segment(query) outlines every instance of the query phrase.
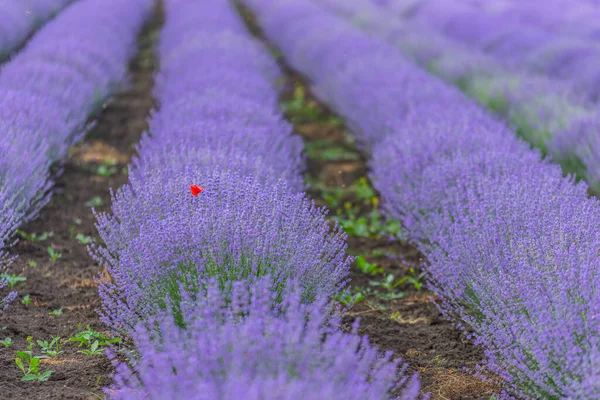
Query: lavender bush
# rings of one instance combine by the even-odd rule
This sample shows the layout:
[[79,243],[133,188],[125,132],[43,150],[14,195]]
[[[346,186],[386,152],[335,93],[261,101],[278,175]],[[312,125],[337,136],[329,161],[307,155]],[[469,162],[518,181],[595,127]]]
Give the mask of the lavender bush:
[[74,0],[29,0],[11,1],[10,0],[0,2],[0,61],[5,58],[17,47],[23,43],[32,32],[67,5]]
[[279,298],[271,289],[274,282],[264,278],[250,285],[246,282],[233,282],[231,299],[224,296],[219,283],[211,281],[204,290],[202,304],[192,301],[183,305],[187,329],[181,329],[176,321],[168,317],[155,320],[149,325],[138,325],[134,335],[134,341],[141,360],[132,367],[126,364],[115,362],[117,370],[113,385],[104,391],[109,397],[116,400],[183,398],[188,399],[304,399],[309,392],[311,398],[326,399],[378,399],[390,398],[391,391],[405,385],[401,399],[417,399],[419,394],[419,384],[416,376],[407,379],[399,360],[393,360],[391,352],[383,354],[369,344],[367,338],[356,334],[356,323],[351,334],[342,332],[340,321],[327,301],[322,298],[309,305],[303,303],[303,290],[292,282]]
[[428,282],[440,298],[439,306],[448,316],[456,318],[468,334],[483,347],[486,355],[485,368],[500,377],[507,392],[524,398],[587,399],[600,397],[596,357],[600,350],[597,321],[599,253],[600,231],[596,225],[600,206],[597,199],[587,197],[587,185],[562,176],[560,169],[532,150],[501,123],[485,113],[455,90],[416,68],[383,42],[358,32],[356,28],[311,1],[289,0],[274,4],[265,0],[246,0],[246,4],[255,11],[266,35],[275,43],[293,66],[311,78],[317,94],[346,119],[358,137],[372,153],[371,176],[384,201],[388,215],[401,220],[410,238],[429,259]]
[[[224,291],[231,280],[252,280],[268,274],[274,278],[273,292],[280,293],[290,278],[297,278],[304,291],[304,300],[310,302],[318,295],[331,295],[345,288],[350,260],[345,254],[345,236],[338,227],[330,227],[323,210],[316,208],[301,192],[304,187],[301,174],[303,163],[301,139],[292,135],[291,125],[283,120],[273,85],[278,75],[277,65],[261,45],[250,39],[231,5],[225,2],[210,3],[204,2],[170,1],[165,4],[168,17],[159,46],[162,61],[155,91],[160,108],[150,122],[150,130],[138,147],[139,155],[132,163],[129,183],[113,196],[112,214],[99,214],[97,226],[106,246],[91,249],[93,254],[108,270],[114,281],[102,285],[100,290],[104,301],[103,320],[117,330],[131,331],[139,319],[146,320],[170,307],[177,322],[183,324],[178,301],[184,295],[197,296],[206,280],[216,278]],[[188,190],[193,183],[205,188],[197,198]],[[180,15],[186,23],[179,24]]]

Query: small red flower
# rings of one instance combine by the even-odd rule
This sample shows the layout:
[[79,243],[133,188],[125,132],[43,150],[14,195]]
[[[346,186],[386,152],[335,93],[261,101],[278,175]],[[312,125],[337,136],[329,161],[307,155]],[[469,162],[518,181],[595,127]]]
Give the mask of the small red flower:
[[201,193],[204,189],[203,187],[200,187],[195,184],[190,186],[190,189],[193,196],[196,196]]

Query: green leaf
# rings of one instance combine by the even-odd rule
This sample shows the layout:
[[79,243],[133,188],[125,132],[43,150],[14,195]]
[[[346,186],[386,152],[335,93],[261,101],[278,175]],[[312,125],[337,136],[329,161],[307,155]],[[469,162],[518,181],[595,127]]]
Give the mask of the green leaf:
[[37,380],[38,378],[39,377],[35,374],[25,374],[21,379],[21,381],[28,381]]
[[100,345],[104,346],[104,345],[117,343],[121,341],[121,338],[113,338],[115,339],[111,339],[105,340],[100,342]]
[[15,362],[21,371],[24,373],[26,372],[25,369],[23,362],[21,358],[17,357],[16,359],[15,357]]
[[88,244],[92,242],[93,240],[90,236],[86,236],[80,233],[78,233],[75,238],[81,244]]
[[362,256],[358,256],[356,259],[356,262],[359,267],[360,268],[362,269],[366,266],[367,262]]
[[40,359],[37,357],[33,357],[30,361],[30,370],[35,371],[33,372],[37,371],[37,369],[40,363]]
[[88,207],[102,206],[103,204],[103,200],[99,196],[95,196],[84,204]]
[[53,372],[53,370],[49,370],[47,371],[46,371],[42,374],[37,377],[38,381],[43,382],[47,381]]

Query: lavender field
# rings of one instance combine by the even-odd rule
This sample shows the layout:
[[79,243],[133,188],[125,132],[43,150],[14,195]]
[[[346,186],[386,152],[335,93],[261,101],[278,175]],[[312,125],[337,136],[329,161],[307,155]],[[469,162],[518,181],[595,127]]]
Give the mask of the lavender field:
[[600,118],[600,4],[593,0],[6,0],[0,2],[0,399],[396,400],[600,399]]

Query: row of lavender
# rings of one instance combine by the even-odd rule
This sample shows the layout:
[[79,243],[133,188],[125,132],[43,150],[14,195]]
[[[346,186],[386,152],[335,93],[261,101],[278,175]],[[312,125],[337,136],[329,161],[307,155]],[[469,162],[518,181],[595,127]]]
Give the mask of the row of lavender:
[[[510,30],[515,24],[532,26],[555,35],[585,39],[596,39],[600,37],[600,3],[596,0],[534,0],[524,1],[520,0],[470,1],[464,1],[441,2],[437,0],[370,0],[375,4],[396,15],[409,18],[419,18],[426,14],[435,13],[440,23],[450,22],[444,15],[449,6],[465,11],[484,12],[490,17],[501,18],[503,22],[508,22],[505,30],[501,27],[495,28],[507,35],[512,36]],[[468,21],[467,27],[472,26],[473,21]]]
[[513,18],[523,23],[530,23],[535,26],[550,32],[558,33],[562,35],[578,37],[590,39],[596,39],[600,38],[600,2],[597,0],[583,0],[574,2],[570,0],[540,1],[535,1],[524,3],[518,0],[508,0],[505,9],[502,10],[504,14]]
[[484,348],[486,359],[484,372],[498,375],[507,391],[525,398],[546,399],[590,399],[599,397],[600,311],[599,284],[600,205],[597,199],[586,197],[587,186],[563,177],[559,168],[542,159],[507,128],[472,103],[459,92],[414,66],[381,40],[364,34],[350,24],[308,0],[286,0],[274,4],[266,0],[245,0],[246,4],[254,10],[269,39],[276,43],[290,64],[310,78],[318,95],[348,120],[349,125],[372,154],[371,177],[386,203],[387,214],[402,221],[409,237],[428,258],[428,282],[438,296],[441,309],[465,328],[465,332]]
[[506,0],[497,5],[487,3],[479,4],[489,7],[489,11],[500,14],[514,22],[529,24],[549,32],[562,35],[590,39],[596,39],[600,37],[600,2],[596,0],[555,0],[531,1],[523,2],[519,0]]
[[413,61],[446,80],[455,84],[472,97],[509,121],[519,135],[561,164],[565,172],[575,174],[586,181],[595,192],[600,192],[600,137],[597,133],[600,129],[600,108],[576,90],[567,82],[557,82],[542,75],[524,71],[520,68],[492,57],[477,49],[468,47],[437,33],[423,24],[399,19],[373,5],[373,0],[356,0],[349,2],[338,0],[320,0],[319,2],[356,23],[362,28],[401,48]]
[[21,0],[19,1],[6,1],[0,2],[0,61],[5,58],[17,47],[23,43],[26,39],[36,28],[44,23],[73,0]]
[[[70,6],[35,35],[23,50],[0,70],[0,269],[4,269],[11,260],[2,249],[11,243],[11,238],[17,227],[37,214],[50,198],[51,181],[49,171],[52,165],[66,156],[68,147],[84,134],[88,117],[101,106],[103,101],[114,93],[126,77],[126,64],[134,53],[137,34],[152,5],[151,0],[83,0]],[[0,309],[13,299],[16,293],[12,293],[0,301]]]
[[[535,3],[516,7],[496,2],[492,5],[472,4],[459,0],[448,1],[436,0],[415,1],[411,0],[393,0],[391,5],[404,6],[404,10],[396,14],[396,18],[405,19],[424,26],[454,40],[491,55],[496,61],[545,74],[551,77],[570,81],[595,100],[600,100],[600,73],[596,67],[600,59],[600,47],[597,43],[600,31],[598,7],[590,7],[578,1],[553,5],[552,2],[544,2],[543,7],[532,12],[535,8]],[[560,33],[560,19],[573,12],[577,13],[575,22],[567,23],[570,28],[564,33]],[[551,20],[544,23],[545,17]],[[370,0],[376,4],[377,0]]]
[[97,227],[106,246],[90,247],[91,254],[107,269],[113,279],[99,287],[103,302],[102,319],[110,328],[134,338],[137,356],[127,364],[118,364],[114,384],[105,391],[113,399],[265,399],[305,399],[308,392],[313,399],[383,399],[406,383],[402,398],[415,399],[419,392],[418,378],[406,379],[399,361],[372,348],[364,337],[342,331],[339,315],[331,302],[332,295],[345,288],[351,259],[346,256],[345,235],[337,228],[331,228],[322,209],[318,209],[302,194],[302,145],[278,109],[278,94],[273,85],[280,72],[266,49],[252,39],[229,1],[165,0],[166,19],[159,46],[161,70],[157,77],[155,96],[160,106],[138,148],[139,156],[131,163],[129,183],[113,194],[112,214],[97,215]]

